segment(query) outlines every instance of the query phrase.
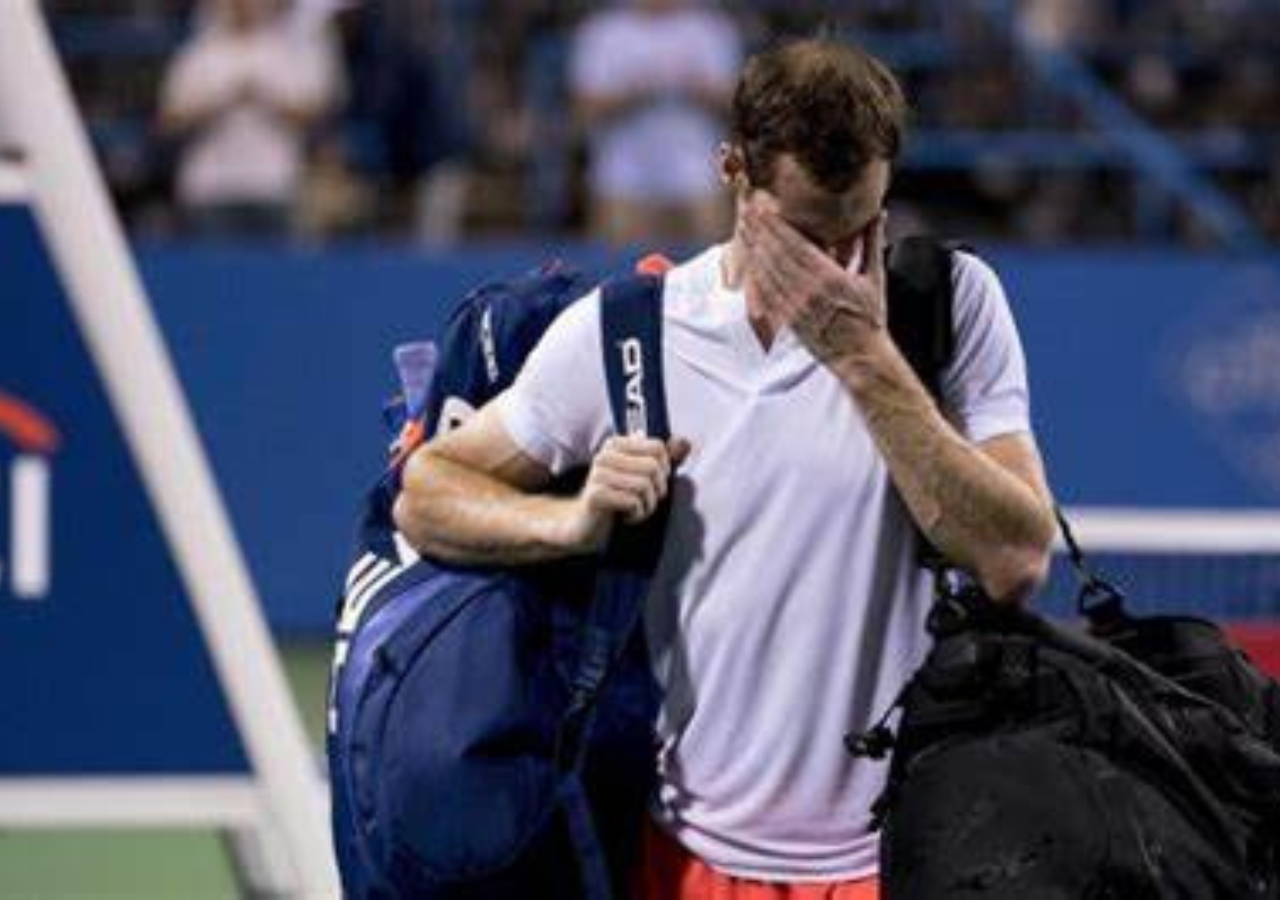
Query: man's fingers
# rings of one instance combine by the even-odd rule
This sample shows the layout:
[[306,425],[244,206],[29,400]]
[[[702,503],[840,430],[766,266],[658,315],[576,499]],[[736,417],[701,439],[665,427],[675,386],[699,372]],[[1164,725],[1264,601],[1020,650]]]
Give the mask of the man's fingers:
[[656,461],[663,469],[669,469],[666,446],[662,441],[639,434],[629,434],[627,435],[616,435],[607,439],[600,450],[596,458],[644,460],[649,459]]
[[654,486],[648,481],[619,473],[600,472],[593,478],[592,491],[602,499],[611,511],[623,514],[630,521],[638,521],[648,517],[656,508],[660,499]]
[[862,269],[864,274],[880,285],[885,284],[885,257],[887,213],[882,209],[864,234],[864,246],[865,250]]
[[786,283],[801,288],[820,270],[821,262],[827,258],[814,249],[789,226],[775,215],[762,215],[760,224],[761,236],[761,246],[780,278]]
[[677,437],[664,441],[641,435],[617,435],[607,439],[597,457],[597,461],[619,462],[619,466],[627,471],[645,475],[653,471],[655,463],[664,476],[669,476],[673,467],[683,461],[690,449],[689,440]]
[[620,515],[629,522],[640,521],[647,516],[642,499],[628,492],[605,485],[594,485],[588,496],[588,501],[592,508],[606,513]]
[[665,446],[658,442],[659,451],[655,453],[634,454],[606,451],[599,456],[599,465],[646,478],[663,479],[669,474],[670,466]]
[[785,306],[788,299],[785,295],[786,283],[779,272],[772,257],[763,249],[763,245],[757,243],[752,249],[752,253],[748,261],[748,265],[758,287],[762,292],[764,301],[771,307]]
[[628,522],[638,522],[650,516],[668,492],[671,467],[687,455],[689,446],[685,440],[660,441],[636,435],[610,437],[594,461],[586,489],[593,506],[609,512],[621,514]]
[[774,306],[781,308],[793,323],[802,318],[811,316],[825,307],[838,290],[834,286],[847,277],[836,262],[815,247],[802,235],[775,213],[756,214],[757,250],[755,254],[767,276],[769,289],[776,294]]
[[760,215],[761,225],[768,238],[776,244],[785,275],[806,280],[818,280],[843,270],[840,265],[785,219],[776,212],[768,211]]
[[689,455],[689,441],[679,438],[662,441],[638,435],[620,435],[608,438],[594,460],[582,494],[587,508],[607,517],[618,517],[630,524],[642,522],[653,514],[669,490],[671,469]]
[[792,225],[775,212],[765,211],[760,214],[761,225],[766,234],[776,243],[783,258],[789,266],[804,272],[820,271],[818,267],[832,262],[828,256],[816,247]]
[[757,221],[748,221],[744,227],[744,239],[750,252],[748,264],[761,294],[760,299],[768,306],[789,316],[793,315],[796,307],[791,291],[793,287],[779,269],[776,244],[770,240]]
[[611,450],[621,453],[632,455],[644,455],[655,456],[665,452],[663,442],[642,434],[618,434],[607,438],[603,445],[601,450]]
[[688,456],[691,450],[691,444],[687,439],[679,437],[675,437],[670,439],[667,443],[668,452],[671,464],[673,468],[682,464]]
[[666,492],[666,478],[657,479],[606,468],[601,468],[595,475],[596,481],[611,488],[627,492],[643,499],[646,509],[652,509]]

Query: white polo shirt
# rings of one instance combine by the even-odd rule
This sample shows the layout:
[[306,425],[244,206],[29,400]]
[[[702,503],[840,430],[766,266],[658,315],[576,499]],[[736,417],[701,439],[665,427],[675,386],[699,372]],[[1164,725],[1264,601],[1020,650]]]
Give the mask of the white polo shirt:
[[[664,301],[664,366],[672,432],[691,440],[692,452],[680,471],[664,553],[645,617],[654,668],[665,695],[658,723],[660,783],[653,810],[656,821],[688,849],[724,873],[759,880],[824,881],[863,877],[877,870],[877,836],[868,832],[870,806],[883,786],[886,764],[853,759],[842,746],[845,733],[866,727],[888,706],[927,648],[923,623],[930,601],[930,584],[915,562],[913,528],[853,398],[787,329],[764,351],[747,319],[743,294],[723,287],[718,246],[668,273]],[[612,430],[600,345],[598,294],[571,306],[548,331],[511,389],[498,401],[503,422],[518,445],[556,472],[587,463]],[[957,352],[942,382],[953,421],[973,442],[1030,429],[1024,357],[1004,293],[994,272],[974,256],[958,254],[955,263]]]

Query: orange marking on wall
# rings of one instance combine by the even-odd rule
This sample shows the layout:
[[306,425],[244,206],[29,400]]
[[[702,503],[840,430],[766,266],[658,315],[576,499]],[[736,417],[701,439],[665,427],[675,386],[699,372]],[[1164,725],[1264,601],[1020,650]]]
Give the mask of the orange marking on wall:
[[0,391],[0,433],[6,436],[22,450],[42,454],[49,454],[55,452],[61,444],[61,435],[52,422],[34,408],[12,396]]

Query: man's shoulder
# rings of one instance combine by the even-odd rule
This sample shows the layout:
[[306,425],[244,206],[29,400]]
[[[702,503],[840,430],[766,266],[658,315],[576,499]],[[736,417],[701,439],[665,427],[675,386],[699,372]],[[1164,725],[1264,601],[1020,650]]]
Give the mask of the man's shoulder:
[[[673,266],[662,275],[663,285],[662,307],[664,318],[680,318],[706,306],[712,299],[719,277],[719,262],[721,247],[717,245],[706,248],[690,258]],[[597,286],[577,297],[558,313],[547,332],[554,333],[554,339],[563,342],[576,343],[583,340],[598,341],[603,287]],[[623,274],[622,278],[635,277]]]
[[962,284],[974,287],[982,288],[1000,285],[1000,279],[993,266],[976,251],[961,247],[952,253],[952,273],[958,287]]
[[961,249],[953,253],[952,269],[953,283],[953,306],[955,318],[959,322],[974,316],[983,317],[1008,306],[1008,301],[1002,280],[993,265],[975,252]]
[[561,335],[572,335],[578,338],[588,336],[599,331],[601,287],[592,288],[566,304],[557,314],[547,329],[547,333],[554,332]]
[[664,277],[664,314],[666,318],[679,317],[697,312],[711,302],[720,284],[720,262],[723,250],[723,245],[713,245],[703,249],[690,258],[670,269]]

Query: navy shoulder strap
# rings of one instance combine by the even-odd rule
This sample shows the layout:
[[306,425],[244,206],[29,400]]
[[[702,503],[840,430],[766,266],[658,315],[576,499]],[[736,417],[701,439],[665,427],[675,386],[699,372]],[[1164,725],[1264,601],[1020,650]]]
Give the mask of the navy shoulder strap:
[[664,440],[670,437],[662,363],[662,306],[663,278],[657,275],[637,274],[605,282],[601,289],[601,331],[606,377],[615,429],[619,434],[641,434]]
[[[561,801],[587,899],[607,898],[613,895],[604,849],[585,791],[582,772],[596,717],[597,702],[608,679],[625,655],[639,624],[660,548],[665,522],[665,505],[641,527],[615,529],[612,541],[600,559],[593,602],[582,635],[579,659],[572,679],[570,701],[557,732],[555,763],[561,775]],[[642,434],[663,440],[670,436],[662,371],[661,322],[662,278],[637,274],[608,282],[601,287],[601,334],[606,378],[615,428],[619,434]]]
[[[661,548],[667,505],[663,506],[640,527],[617,527],[599,562],[595,594],[573,683],[573,695],[558,755],[561,766],[570,771],[579,768],[592,708],[605,680],[635,632]],[[668,435],[667,414],[661,367],[661,278],[634,276],[606,283],[601,290],[601,327],[605,367],[615,422],[622,433],[643,433],[665,439]]]

